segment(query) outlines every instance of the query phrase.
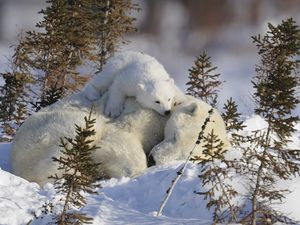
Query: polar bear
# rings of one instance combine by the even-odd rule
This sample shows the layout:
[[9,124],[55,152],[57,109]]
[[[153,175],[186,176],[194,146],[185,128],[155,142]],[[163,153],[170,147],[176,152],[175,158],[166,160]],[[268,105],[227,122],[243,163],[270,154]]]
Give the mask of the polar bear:
[[[160,165],[175,160],[185,160],[188,156],[193,148],[203,125],[208,115],[208,112],[212,107],[203,101],[190,96],[186,96],[186,100],[173,112],[169,120],[167,121],[164,132],[164,140],[153,148],[150,153],[154,160],[156,165]],[[223,143],[223,151],[230,149],[230,144],[227,138],[226,130],[224,122],[222,118],[215,108],[214,111],[204,131],[204,137],[213,130],[214,132]],[[195,149],[193,155],[202,156],[203,144],[200,143]]]
[[130,177],[137,175],[147,169],[148,165],[147,158],[152,148],[163,140],[164,136],[164,128],[168,118],[168,116],[162,116],[153,110],[145,108],[139,104],[132,98],[126,100],[124,110],[119,118],[117,118],[106,124],[105,130],[100,140],[96,143],[100,148],[93,156],[95,161],[100,163],[100,170],[104,172],[105,177],[115,177],[119,178],[123,176]]
[[[125,100],[124,110],[119,118],[114,119],[106,117],[102,112],[108,95],[104,94],[100,99],[94,102],[94,109],[93,118],[96,118],[94,143],[99,147],[93,154],[93,158],[97,163],[101,163],[99,169],[99,174],[106,178],[111,177],[134,176],[139,174],[147,168],[147,155],[154,146],[163,140],[163,133],[165,124],[168,118],[167,116],[163,116],[150,109],[146,109],[139,104],[132,98]],[[27,118],[17,132],[12,145],[11,158],[12,170],[14,174],[22,177],[30,181],[43,185],[48,182],[52,182],[48,177],[56,173],[59,175],[61,171],[57,170],[58,164],[52,161],[52,157],[59,157],[61,154],[59,145],[61,137],[75,137],[75,123],[82,127],[84,123],[83,117],[88,115],[93,102],[86,100],[85,96],[79,93],[66,98],[54,104],[43,109]]]
[[[121,115],[115,119],[106,117],[102,112],[108,95],[104,94],[100,99],[94,102],[94,115],[96,119],[94,143],[99,147],[92,155],[95,162],[100,163],[99,174],[109,177],[135,176],[147,169],[147,158],[150,151],[156,164],[160,165],[173,160],[184,160],[190,152],[210,108],[207,104],[192,97],[186,96],[184,102],[176,106],[171,115],[163,116],[153,110],[142,107],[133,97],[125,100],[124,109]],[[88,115],[92,102],[86,100],[85,96],[79,93],[64,99],[30,116],[19,129],[13,141],[11,159],[13,173],[26,179],[43,185],[52,181],[47,178],[55,173],[59,174],[56,163],[52,161],[52,157],[59,157],[61,153],[58,145],[60,137],[75,137],[74,123],[81,126],[84,122],[83,117]],[[207,125],[206,133],[213,129],[224,143],[224,149],[230,146],[226,138],[226,132],[223,120],[215,110],[212,118],[212,122]],[[202,155],[202,147],[198,146],[194,155]]]
[[[171,111],[172,104],[184,95],[174,83],[174,79],[170,78],[164,67],[155,59],[148,55],[137,52],[129,51],[119,53],[107,62],[103,70],[103,71],[95,75],[93,79],[85,86],[83,92],[89,100],[97,100],[102,94],[108,90],[108,98],[105,109],[105,115],[112,117],[118,117],[121,113],[123,109],[123,105],[126,97],[135,97],[138,103],[147,108],[153,109],[162,115],[168,115]],[[175,101],[176,95],[178,99]]]

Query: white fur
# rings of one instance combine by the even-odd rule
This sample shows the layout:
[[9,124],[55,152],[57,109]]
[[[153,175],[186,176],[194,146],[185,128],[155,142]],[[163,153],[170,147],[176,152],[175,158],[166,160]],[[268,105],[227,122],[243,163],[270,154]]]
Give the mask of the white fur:
[[[203,101],[187,96],[185,102],[181,104],[171,116],[166,125],[164,133],[165,133],[164,141],[159,144],[152,149],[151,154],[157,166],[158,165],[171,161],[176,160],[182,160],[186,159],[193,147],[197,139],[198,135],[211,107]],[[211,117],[211,122],[208,123],[206,128],[204,131],[204,136],[213,131],[224,144],[223,149],[229,149],[230,145],[227,139],[225,125],[222,118],[218,112],[215,110]],[[200,143],[196,148],[193,155],[202,156],[203,144]]]
[[169,75],[161,64],[151,56],[137,52],[128,51],[116,54],[116,56],[109,60],[101,73],[95,75],[93,79],[87,84],[83,91],[86,97],[90,100],[94,100],[99,99],[102,94],[108,90],[108,98],[105,109],[105,114],[111,117],[116,117],[120,115],[123,109],[123,105],[126,97],[135,97],[138,103],[147,108],[150,108],[156,111],[162,115],[169,113],[176,96],[180,98],[183,94],[174,84],[174,80],[169,77]]
[[[97,133],[94,139],[96,145],[100,147],[92,154],[95,162],[101,163],[99,173],[104,174],[108,177],[134,176],[144,171],[147,167],[147,162],[146,158],[151,150],[151,152],[156,164],[162,164],[174,160],[182,160],[186,158],[197,138],[197,136],[206,117],[210,106],[203,102],[187,96],[185,101],[175,109],[170,118],[160,115],[151,109],[147,109],[141,106],[132,98],[126,100],[124,110],[119,118],[114,119],[108,118],[102,114],[103,108],[107,97],[105,94],[102,98],[94,102],[94,112],[93,117],[96,117],[96,123],[95,128]],[[12,153],[11,157],[13,172],[17,175],[22,177],[30,181],[36,182],[42,185],[49,181],[48,176],[62,172],[57,170],[57,164],[52,161],[52,157],[59,157],[61,153],[58,146],[60,137],[75,137],[75,132],[74,123],[82,126],[84,122],[83,117],[88,115],[91,104],[80,94],[76,94],[61,101],[34,114],[25,121],[16,134],[12,147]],[[229,144],[226,138],[225,126],[219,114],[215,112],[212,117],[212,123],[209,123],[205,133],[213,129],[219,137],[225,144],[224,148],[228,148]],[[202,147],[200,146],[195,150],[195,155],[202,155]]]
[[[127,99],[125,103],[125,108],[121,116],[116,119],[112,119],[108,118],[102,114],[103,108],[107,97],[105,94],[102,98],[95,102],[93,118],[97,118],[95,128],[97,133],[94,139],[96,145],[100,147],[92,154],[95,162],[101,163],[99,173],[103,174],[109,177],[133,176],[138,174],[147,168],[146,154],[157,144],[163,139],[163,132],[165,123],[168,118],[161,116],[152,110],[143,108],[133,99]],[[56,173],[60,175],[61,171],[57,171],[57,163],[52,162],[52,157],[59,157],[61,154],[59,145],[61,137],[75,137],[75,123],[81,126],[85,124],[83,118],[88,115],[91,104],[81,94],[77,94],[63,100],[32,115],[27,119],[19,129],[13,142],[11,159],[12,163],[13,173],[30,181],[36,182],[42,185],[50,181],[48,177]]]
[[[128,53],[118,56],[104,70],[102,74],[92,79],[83,92],[68,97],[30,116],[19,129],[13,141],[11,158],[13,172],[17,175],[40,184],[44,184],[49,181],[48,176],[61,173],[57,168],[57,164],[52,161],[52,157],[59,157],[61,153],[59,145],[61,137],[75,137],[75,131],[74,122],[80,126],[84,124],[83,118],[88,115],[92,104],[86,97],[95,97],[93,115],[96,119],[94,143],[100,147],[93,154],[93,158],[97,163],[101,163],[99,172],[107,177],[135,176],[147,168],[147,155],[151,152],[156,164],[162,164],[169,161],[185,159],[195,142],[210,107],[205,103],[192,97],[183,95],[170,79],[162,66],[152,57],[138,53]],[[224,148],[229,147],[224,124],[219,114],[215,112],[212,117],[213,123],[209,123],[205,133],[213,130],[225,144]],[[176,105],[170,118],[160,115],[172,109]],[[198,146],[195,152],[196,155],[202,154],[202,146]],[[116,116],[121,113],[118,118],[110,118],[104,115],[104,111],[111,116]],[[136,98],[126,98],[131,96]]]

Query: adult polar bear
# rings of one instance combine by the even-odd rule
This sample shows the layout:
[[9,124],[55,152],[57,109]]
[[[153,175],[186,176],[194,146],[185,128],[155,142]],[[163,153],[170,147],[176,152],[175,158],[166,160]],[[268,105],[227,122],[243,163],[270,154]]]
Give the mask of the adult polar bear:
[[[132,98],[126,100],[122,114],[118,118],[112,119],[102,114],[107,95],[105,94],[100,99],[94,102],[95,108],[93,116],[97,118],[95,127],[97,134],[94,139],[96,144],[99,148],[93,154],[93,159],[100,164],[99,172],[107,177],[135,176],[147,169],[147,158],[150,152],[156,164],[161,165],[174,160],[184,160],[191,150],[197,138],[198,134],[210,108],[206,103],[189,96],[185,96],[185,100],[175,108],[170,116],[163,116],[152,110],[143,107]],[[80,93],[64,99],[30,116],[19,129],[13,141],[11,159],[13,173],[30,181],[39,183],[41,185],[52,181],[47,178],[55,173],[59,174],[56,163],[52,161],[52,157],[59,157],[61,153],[58,145],[61,136],[75,137],[74,123],[83,126],[84,122],[83,117],[88,115],[92,103]],[[205,136],[213,130],[224,143],[223,150],[228,149],[230,145],[227,140],[224,122],[218,112],[215,110],[205,132]],[[202,145],[198,145],[193,155],[201,155],[203,149]]]
[[83,91],[83,92],[89,100],[98,100],[102,94],[108,90],[108,98],[105,109],[105,115],[112,117],[116,117],[121,114],[126,97],[135,97],[138,103],[147,108],[153,109],[162,115],[166,115],[170,113],[173,102],[176,102],[175,97],[179,98],[184,95],[174,83],[174,81],[168,74],[162,65],[154,58],[148,55],[137,52],[129,51],[124,51],[126,52],[119,53],[111,59],[108,62],[101,73],[95,75],[93,79],[87,84]]
[[59,145],[61,137],[75,137],[75,128],[74,123],[80,126],[84,126],[84,122],[83,118],[88,115],[90,108],[94,103],[94,112],[92,116],[96,119],[95,129],[96,135],[93,139],[95,144],[99,147],[93,154],[93,158],[97,163],[101,163],[99,169],[99,174],[109,177],[133,176],[138,174],[147,168],[147,155],[154,146],[163,140],[163,130],[168,117],[162,116],[152,110],[144,108],[132,98],[126,100],[122,114],[117,118],[114,119],[106,117],[102,112],[107,98],[106,94],[93,103],[87,100],[81,92],[68,97],[43,109],[27,118],[17,132],[12,145],[11,157],[12,171],[14,174],[41,185],[52,181],[47,178],[56,173],[61,175],[61,170],[57,170],[57,163],[53,162],[52,157],[59,158],[61,154]]

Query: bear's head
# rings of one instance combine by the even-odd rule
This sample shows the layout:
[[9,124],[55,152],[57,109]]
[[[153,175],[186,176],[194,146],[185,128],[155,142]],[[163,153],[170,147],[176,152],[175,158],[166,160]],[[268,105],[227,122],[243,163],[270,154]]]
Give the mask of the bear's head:
[[158,112],[159,114],[164,115],[169,115],[171,111],[174,101],[174,99],[176,95],[176,91],[173,79],[168,79],[166,80],[165,80],[153,83],[139,84],[138,85],[140,92],[137,96],[137,101],[142,105],[147,108],[150,108]]

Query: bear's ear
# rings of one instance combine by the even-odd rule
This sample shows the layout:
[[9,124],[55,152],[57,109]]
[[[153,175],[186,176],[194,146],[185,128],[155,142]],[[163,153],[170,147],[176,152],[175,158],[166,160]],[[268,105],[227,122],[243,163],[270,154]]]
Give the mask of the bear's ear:
[[186,113],[192,116],[195,115],[198,109],[198,105],[195,103],[190,104],[192,105],[187,106],[186,111]]
[[144,84],[139,84],[137,85],[139,90],[144,91],[146,90],[144,89],[146,89]]

